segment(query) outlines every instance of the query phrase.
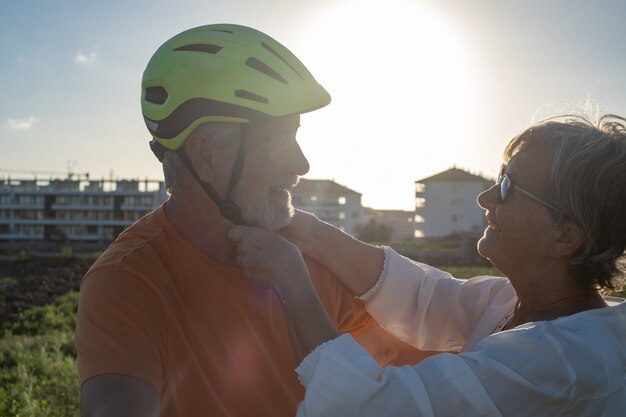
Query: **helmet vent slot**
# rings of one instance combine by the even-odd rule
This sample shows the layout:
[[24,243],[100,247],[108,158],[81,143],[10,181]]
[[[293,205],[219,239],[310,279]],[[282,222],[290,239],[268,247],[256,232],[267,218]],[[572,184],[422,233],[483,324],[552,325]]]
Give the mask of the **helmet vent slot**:
[[185,45],[181,47],[175,49],[175,51],[190,51],[203,52],[208,53],[215,54],[223,48],[221,46],[210,44],[191,44],[189,45]]
[[220,29],[212,29],[209,31],[214,32],[220,32],[232,34],[234,32],[230,30]]
[[246,99],[266,104],[269,104],[269,100],[266,98],[245,90],[236,90],[235,92],[235,96]]
[[261,61],[253,57],[247,59],[246,65],[259,71],[284,84],[288,84],[287,80],[285,79],[279,74],[277,72]]
[[145,99],[148,102],[156,104],[164,104],[168,97],[168,93],[164,88],[160,86],[150,87],[146,88]]
[[286,65],[301,79],[303,79],[302,75],[283,57],[267,44],[264,42],[262,42],[262,47],[271,53],[280,60]]

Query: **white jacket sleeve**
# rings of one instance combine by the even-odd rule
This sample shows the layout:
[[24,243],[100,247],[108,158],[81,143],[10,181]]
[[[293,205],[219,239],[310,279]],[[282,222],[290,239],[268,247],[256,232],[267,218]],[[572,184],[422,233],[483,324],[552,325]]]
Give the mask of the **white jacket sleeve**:
[[427,265],[413,261],[398,254],[390,248],[385,247],[386,262],[378,290],[366,304],[367,311],[386,329],[411,345],[424,350],[455,351],[471,349],[479,341],[493,332],[514,309],[516,298],[515,292],[507,279],[485,276],[464,280],[454,278],[448,273]]
[[381,368],[369,354],[350,336],[346,334],[332,341],[320,346],[305,359],[297,370],[301,381],[306,388],[305,399],[298,405],[297,417],[378,417],[382,416],[399,417],[419,416],[427,417],[460,416],[502,417],[480,382],[467,364],[455,354],[440,354],[433,373],[409,366]]
[[369,354],[347,333],[318,347],[305,358],[296,371],[306,391],[304,399],[298,408],[298,417],[408,417],[412,416],[447,417],[529,417],[584,416],[610,417],[623,416],[626,402],[626,387],[623,370],[626,365],[626,303],[622,305],[591,310],[549,321],[524,324],[513,329],[491,335],[479,342],[474,351],[457,354],[444,353],[432,356],[413,366],[381,368]]

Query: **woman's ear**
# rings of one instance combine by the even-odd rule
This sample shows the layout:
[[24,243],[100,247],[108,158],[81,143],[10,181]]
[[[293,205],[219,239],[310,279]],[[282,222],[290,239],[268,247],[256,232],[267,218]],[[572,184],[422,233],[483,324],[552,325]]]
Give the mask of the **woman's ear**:
[[569,258],[581,247],[585,240],[583,233],[578,227],[566,224],[562,224],[557,226],[554,232],[555,236],[551,249],[551,256],[555,258]]
[[203,135],[192,133],[184,143],[185,150],[195,171],[202,181],[211,183],[215,177],[213,162],[212,148],[209,143],[210,139]]

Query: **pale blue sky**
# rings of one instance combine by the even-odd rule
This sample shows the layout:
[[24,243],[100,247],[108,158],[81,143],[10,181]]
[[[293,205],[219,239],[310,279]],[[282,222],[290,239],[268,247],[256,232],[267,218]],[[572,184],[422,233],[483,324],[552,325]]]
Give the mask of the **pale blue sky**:
[[230,22],[252,26],[270,34],[297,54],[334,98],[329,107],[303,117],[299,138],[313,168],[306,178],[330,178],[363,194],[363,204],[379,208],[413,209],[413,182],[454,165],[493,177],[498,167],[501,150],[509,137],[536,118],[571,110],[564,102],[579,105],[590,99],[600,111],[626,114],[626,46],[626,2],[618,0],[528,0],[524,1],[482,0],[333,0],[299,1],[295,0],[157,1],[0,0],[0,176],[31,177],[30,172],[48,178],[47,172],[89,172],[93,178],[161,178],[160,166],[147,147],[148,134],[142,121],[139,104],[140,81],[144,67],[155,49],[170,37],[187,28],[211,23]]

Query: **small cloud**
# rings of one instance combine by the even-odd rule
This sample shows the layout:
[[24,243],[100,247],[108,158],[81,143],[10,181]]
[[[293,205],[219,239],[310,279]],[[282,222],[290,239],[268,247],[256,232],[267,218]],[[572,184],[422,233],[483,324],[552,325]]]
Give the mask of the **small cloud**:
[[39,123],[39,119],[33,116],[31,116],[25,119],[19,119],[9,118],[7,121],[7,125],[10,129],[15,130],[24,131],[31,130],[35,125]]
[[87,65],[92,63],[96,61],[97,56],[97,54],[94,50],[86,54],[79,50],[75,55],[74,59],[74,63],[78,65]]

